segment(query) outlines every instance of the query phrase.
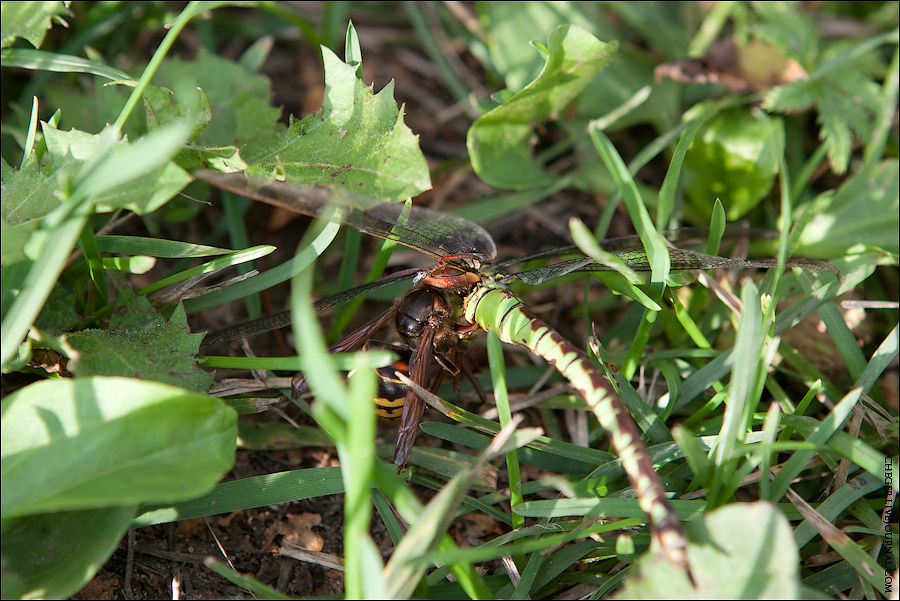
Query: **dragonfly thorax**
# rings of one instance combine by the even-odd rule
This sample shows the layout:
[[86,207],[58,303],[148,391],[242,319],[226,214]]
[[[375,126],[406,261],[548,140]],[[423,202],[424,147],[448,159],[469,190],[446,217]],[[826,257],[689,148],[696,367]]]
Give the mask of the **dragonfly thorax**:
[[422,330],[431,319],[443,320],[449,312],[449,307],[445,298],[439,291],[428,288],[424,288],[410,293],[402,300],[397,312],[395,320],[397,329],[400,336],[408,341],[416,340],[421,336]]
[[471,337],[472,333],[469,324],[465,322],[463,315],[463,298],[454,290],[424,287],[407,294],[400,302],[395,317],[395,327],[400,337],[407,345],[414,347],[426,329],[430,328],[434,330],[433,346],[437,352],[444,352],[457,346],[461,340]]

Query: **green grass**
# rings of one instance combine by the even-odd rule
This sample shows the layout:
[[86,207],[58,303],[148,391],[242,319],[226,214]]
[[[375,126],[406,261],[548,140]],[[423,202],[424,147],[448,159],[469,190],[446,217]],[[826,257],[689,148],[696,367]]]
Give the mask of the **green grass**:
[[[363,5],[330,3],[316,23],[277,4],[196,2],[173,14],[168,4],[80,3],[70,7],[3,4],[3,139],[2,358],[5,381],[27,382],[2,400],[3,597],[73,595],[102,567],[127,529],[344,493],[343,532],[346,597],[543,598],[578,584],[594,599],[623,588],[628,597],[883,596],[884,566],[897,564],[896,525],[884,539],[883,511],[895,498],[898,407],[887,376],[897,360],[898,165],[897,160],[898,40],[896,3],[793,5],[721,3],[709,13],[700,5],[484,3],[473,22],[444,4],[401,5],[390,15]],[[580,307],[563,306],[551,324],[581,334],[574,342],[608,364],[621,396],[631,407],[690,541],[688,555],[700,592],[691,591],[684,574],[658,559],[621,464],[582,400],[515,349],[488,338],[488,362],[474,371],[497,399],[499,420],[486,419],[466,410],[446,384],[428,404],[461,427],[425,420],[421,432],[454,445],[416,447],[402,478],[388,461],[393,445],[375,445],[372,366],[390,363],[387,353],[329,356],[325,348],[369,308],[353,302],[324,335],[309,299],[323,286],[379,278],[392,251],[389,243],[367,274],[359,274],[366,239],[348,235],[341,248],[328,248],[340,228],[321,220],[300,242],[295,256],[219,291],[200,278],[233,266],[255,268],[272,247],[258,245],[244,218],[253,205],[235,197],[221,199],[224,218],[210,227],[205,206],[177,195],[220,201],[190,176],[196,169],[237,170],[397,202],[430,188],[432,175],[454,173],[465,160],[492,191],[453,206],[453,213],[482,223],[570,193],[604,200],[592,223],[571,225],[572,236],[591,256],[600,256],[588,232],[602,237],[625,213],[651,258],[652,274],[638,282],[628,270],[559,286],[585,286]],[[260,292],[293,279],[292,310],[299,357],[204,358],[204,365],[269,370],[302,368],[317,401],[296,401],[335,447],[341,466],[294,470],[216,483],[232,468],[237,437],[250,441],[247,399],[206,396],[213,377],[197,367],[202,335],[190,332],[186,316],[239,300],[258,313]],[[467,135],[468,156],[427,164],[422,149],[439,146],[413,124],[433,122],[432,109],[410,101],[402,113],[392,95],[415,98],[400,87],[375,91],[361,79],[371,51],[356,37],[387,23],[430,62],[429,91]],[[750,256],[778,259],[767,273],[707,274],[683,288],[669,268],[663,230],[708,225],[707,253],[719,250],[726,219],[779,233],[751,245]],[[322,111],[285,126],[263,67],[271,54],[291,55],[299,44],[322,45],[326,100]],[[720,72],[750,84],[744,90],[654,77],[655,66],[701,56],[730,39],[742,59],[775,77],[798,69],[807,75],[777,86],[758,72]],[[500,529],[467,549],[451,537],[454,522],[474,511]],[[267,436],[295,447],[327,444],[321,432],[285,427],[253,438],[257,452],[265,452]],[[890,309],[868,307],[857,330],[837,296],[894,303]],[[210,568],[260,597],[278,597],[270,587],[217,565]],[[395,545],[385,560],[371,538],[373,505]],[[828,260],[843,275],[785,267],[791,256]],[[836,38],[823,34],[818,24],[843,18],[868,34]],[[103,227],[129,212],[143,235],[110,235]],[[526,412],[530,427],[522,427],[510,406],[554,389]],[[344,255],[340,269],[321,270],[315,260],[335,251]],[[247,50],[235,61],[221,55],[235,39]],[[160,40],[142,56],[132,52],[137,38]],[[187,39],[201,47],[195,56],[182,52]],[[348,12],[355,20],[340,48]],[[818,319],[825,336],[802,319]],[[340,370],[360,368],[348,382]]]

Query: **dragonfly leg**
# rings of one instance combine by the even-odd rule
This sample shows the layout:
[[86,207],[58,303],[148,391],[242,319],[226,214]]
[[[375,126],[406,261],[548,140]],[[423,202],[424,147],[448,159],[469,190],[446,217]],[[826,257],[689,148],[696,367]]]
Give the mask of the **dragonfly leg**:
[[[404,403],[398,434],[394,462],[398,467],[398,472],[405,466],[413,446],[424,411],[425,403],[411,388],[407,393]],[[432,363],[434,338],[441,318],[434,314],[428,321],[411,359],[410,379],[420,386],[426,387],[428,375]]]
[[[472,371],[469,361],[461,352],[457,351],[455,358],[458,365],[461,371],[466,377],[472,385],[482,404],[487,404],[488,400],[485,392]],[[456,390],[457,395],[460,393]]]

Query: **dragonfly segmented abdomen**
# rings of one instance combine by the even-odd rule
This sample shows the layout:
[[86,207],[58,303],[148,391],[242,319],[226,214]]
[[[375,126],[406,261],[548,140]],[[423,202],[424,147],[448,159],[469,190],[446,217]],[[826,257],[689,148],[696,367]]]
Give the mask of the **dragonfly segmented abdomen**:
[[651,459],[641,440],[640,434],[626,407],[605,378],[584,353],[532,312],[509,290],[481,285],[466,298],[465,314],[466,319],[497,335],[504,342],[525,347],[551,364],[582,396],[600,423],[609,434],[613,445],[636,492],[640,507],[649,517],[661,547],[674,564],[687,567],[686,542],[675,514],[665,495],[665,491],[653,467]]

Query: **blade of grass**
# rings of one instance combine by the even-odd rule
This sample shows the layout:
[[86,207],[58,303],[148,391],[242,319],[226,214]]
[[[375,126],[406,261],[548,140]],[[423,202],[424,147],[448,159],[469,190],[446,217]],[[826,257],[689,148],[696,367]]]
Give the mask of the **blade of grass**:
[[103,262],[92,230],[88,226],[82,230],[79,244],[86,262],[90,279],[97,294],[96,302],[100,305],[106,305],[108,301],[107,283],[103,267]]
[[186,300],[184,304],[187,313],[191,313],[239,299],[249,294],[266,289],[292,278],[296,274],[307,268],[327,248],[341,227],[335,223],[330,223],[311,239],[310,244],[288,261],[259,275],[244,280],[226,289],[206,295]]
[[0,53],[0,61],[4,67],[16,67],[33,70],[66,73],[87,73],[119,82],[129,84],[136,83],[129,74],[99,62],[90,60],[75,56],[55,53],[37,49],[17,48],[5,48]]
[[238,573],[226,564],[208,556],[204,561],[205,566],[235,585],[244,589],[251,593],[255,598],[269,599],[288,600],[293,599],[289,595],[285,595],[251,577]]
[[[20,170],[26,163],[33,158],[32,154],[34,150],[38,120],[38,102],[37,97],[33,97],[32,102],[31,114],[27,131],[25,143],[22,149],[23,153],[22,160],[20,164]],[[40,158],[35,153],[34,157]]]
[[[290,357],[242,357],[220,356],[205,356],[198,359],[203,366],[211,368],[242,369],[249,370],[258,369],[298,371],[302,369],[302,360],[300,356]],[[346,353],[330,355],[337,370],[348,371],[355,369],[363,369],[370,370],[389,365],[396,359],[396,354],[386,350],[378,350],[355,353]]]
[[720,444],[715,455],[715,463],[721,470],[734,456],[735,446],[742,441],[745,428],[745,409],[750,401],[751,386],[757,372],[759,361],[759,350],[763,345],[762,326],[762,318],[757,288],[749,279],[743,287],[741,295],[743,310],[738,327],[735,343],[732,376],[728,389],[728,400],[722,427],[719,438]]
[[[248,210],[255,203],[252,199],[241,197],[229,192],[222,192],[222,206],[230,242],[233,248],[245,248],[249,246],[249,237],[246,230],[244,216]],[[243,298],[249,320],[261,316],[261,303],[258,293],[249,294]],[[239,275],[243,275],[255,269],[252,264],[243,263],[238,265],[236,270]]]
[[[834,491],[816,507],[815,511],[826,520],[833,522],[839,518],[844,511],[854,503],[863,498],[868,494],[884,487],[884,483],[876,479],[861,475]],[[811,541],[817,534],[816,528],[807,518],[794,529],[794,538],[798,548],[802,548]]]
[[875,384],[878,378],[897,356],[900,345],[900,333],[898,333],[898,327],[897,324],[885,338],[873,354],[871,358],[857,378],[855,385],[861,388],[864,392],[868,392]]
[[[886,482],[887,478],[885,472],[888,464],[895,474],[898,468],[896,458],[889,458],[865,442],[844,432],[836,431],[824,445],[835,454],[851,461],[880,481]],[[810,442],[812,436],[824,436],[824,431],[830,430],[830,423],[826,424],[827,420],[819,421],[808,417],[784,415],[782,421],[795,429]],[[823,427],[824,423],[828,427]]]
[[797,506],[808,522],[813,523],[823,539],[849,563],[854,567],[854,569],[862,580],[877,588],[884,586],[883,568],[858,545],[852,539],[830,523],[830,521],[823,517],[793,490],[787,489],[788,499]]
[[[506,381],[505,369],[501,342],[495,333],[487,332],[487,352],[493,385],[494,395],[501,427],[506,427],[512,420]],[[512,520],[513,529],[524,525],[524,518],[515,514],[515,507],[523,501],[521,490],[521,480],[517,450],[513,449],[507,453],[506,460],[508,478],[510,489],[510,502],[513,509]]]
[[209,494],[192,500],[164,507],[141,507],[131,526],[135,528],[193,518],[226,513],[256,507],[262,507],[323,496],[344,493],[344,486],[339,467],[328,467],[286,471],[219,483]]
[[140,100],[147,86],[154,77],[164,58],[175,42],[178,36],[191,19],[206,12],[231,3],[226,1],[205,1],[199,2],[195,1],[189,3],[179,14],[171,24],[164,38],[148,63],[115,122],[115,128],[120,132],[128,118]]
[[161,279],[141,289],[137,294],[146,295],[163,288],[198,275],[214,272],[227,267],[244,263],[268,255],[277,248],[269,245],[260,245],[231,253],[227,255],[182,271]]
[[15,298],[3,319],[0,337],[0,364],[6,366],[13,358],[20,343],[23,339],[40,311],[63,270],[66,260],[87,222],[87,215],[73,215],[48,232],[47,242],[38,260],[33,262],[23,283],[22,289]]
[[[861,393],[860,389],[856,388],[850,391],[834,408],[829,414],[812,433],[806,436],[806,441],[816,445],[823,445],[840,429],[849,417],[853,407],[857,402]],[[772,482],[770,501],[775,502],[781,499],[793,480],[804,468],[808,462],[816,453],[810,451],[797,451],[783,466]]]
[[[236,252],[228,249],[165,239],[136,236],[114,235],[102,235],[96,237],[98,247],[101,252],[135,255],[139,254],[161,258],[194,258],[219,255],[224,255]],[[266,248],[264,245],[253,248]],[[276,247],[269,246],[272,250]]]
[[445,531],[454,512],[453,508],[460,502],[470,482],[475,478],[489,458],[531,441],[538,436],[538,432],[533,429],[515,431],[521,419],[517,418],[501,430],[490,446],[482,452],[470,466],[452,479],[429,503],[414,522],[404,538],[396,548],[385,570],[385,578],[390,584],[389,598],[405,598],[411,594],[424,572],[417,559],[423,552],[436,548]]

